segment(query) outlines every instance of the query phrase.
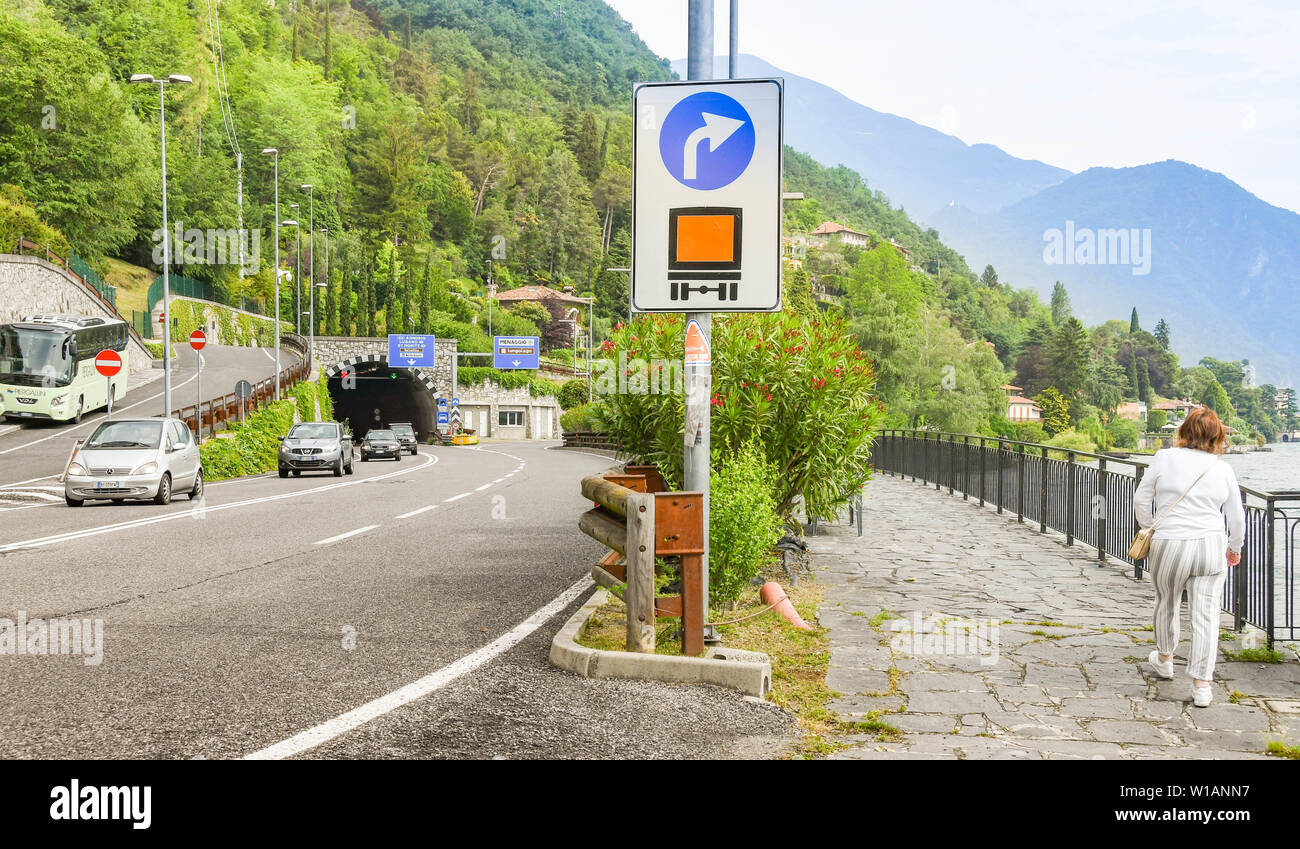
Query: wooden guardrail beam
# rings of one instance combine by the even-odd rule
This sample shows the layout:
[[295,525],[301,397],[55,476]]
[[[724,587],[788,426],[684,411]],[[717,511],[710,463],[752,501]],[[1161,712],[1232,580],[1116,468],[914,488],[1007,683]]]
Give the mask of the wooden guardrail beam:
[[633,490],[605,479],[602,475],[593,475],[583,478],[581,484],[581,492],[584,497],[598,504],[618,517],[626,518],[627,512],[626,500],[628,496],[634,494]]
[[600,508],[596,508],[583,513],[579,518],[579,528],[589,536],[621,554],[627,555],[627,527],[625,522],[611,516]]

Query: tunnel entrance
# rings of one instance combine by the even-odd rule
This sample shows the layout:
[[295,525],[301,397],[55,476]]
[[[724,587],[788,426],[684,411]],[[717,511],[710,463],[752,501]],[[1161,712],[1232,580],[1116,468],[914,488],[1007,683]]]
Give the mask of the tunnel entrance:
[[349,424],[355,440],[361,440],[370,429],[387,428],[392,422],[411,422],[421,444],[428,441],[436,428],[435,388],[429,373],[424,369],[390,368],[385,357],[370,357],[336,364],[326,369],[329,391],[334,407],[335,419]]

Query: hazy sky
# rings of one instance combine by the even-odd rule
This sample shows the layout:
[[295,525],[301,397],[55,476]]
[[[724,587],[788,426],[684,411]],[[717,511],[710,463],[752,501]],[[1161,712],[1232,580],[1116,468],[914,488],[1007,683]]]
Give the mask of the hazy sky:
[[[740,0],[740,48],[792,73],[816,80],[873,109],[900,115],[972,142],[990,142],[1015,155],[1079,171],[1091,166],[1128,166],[1176,158],[1222,173],[1267,202],[1300,212],[1300,3],[1295,0],[1179,0],[1096,0],[1089,2],[969,0],[825,0],[803,3],[774,0]],[[605,0],[623,15],[653,51],[672,60],[686,56],[686,0]],[[715,0],[715,53],[727,53],[727,0]]]

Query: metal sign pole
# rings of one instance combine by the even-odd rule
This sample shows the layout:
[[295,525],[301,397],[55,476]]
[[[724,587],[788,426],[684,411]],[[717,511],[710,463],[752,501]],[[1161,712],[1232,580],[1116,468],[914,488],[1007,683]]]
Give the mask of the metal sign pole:
[[201,381],[202,359],[201,352],[196,350],[196,358],[197,362],[196,371],[196,382],[197,386],[196,397],[196,426],[195,430],[197,442],[201,443],[202,439],[202,411],[201,402],[202,396]]
[[[711,362],[693,363],[685,361],[683,371],[687,403],[703,408],[686,412],[686,422],[699,421],[694,437],[689,433],[685,434],[684,465],[684,490],[703,492],[703,548],[701,563],[703,622],[708,623],[709,573],[710,440]],[[713,0],[689,0],[687,80],[713,80],[713,37],[714,7]],[[711,349],[712,314],[708,312],[690,312],[685,315],[685,327],[689,328],[692,321],[697,323]],[[711,637],[713,629],[706,625],[706,638]]]
[[106,378],[107,383],[108,397],[106,417],[106,420],[111,420],[113,395],[112,377],[110,376]]

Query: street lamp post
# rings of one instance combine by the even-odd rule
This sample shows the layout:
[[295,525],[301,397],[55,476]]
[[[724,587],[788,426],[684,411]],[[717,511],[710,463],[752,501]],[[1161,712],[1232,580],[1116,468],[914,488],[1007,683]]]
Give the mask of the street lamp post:
[[[325,244],[325,252],[324,281],[318,284],[320,288],[325,289],[328,285],[328,259],[329,255],[328,240],[328,228],[321,228]],[[313,279],[311,303],[311,334],[309,344],[309,351],[311,351],[311,356],[314,357],[314,337],[316,328],[314,316],[314,289],[318,286]],[[309,360],[309,362],[314,362],[314,360]]]
[[[309,198],[309,277],[308,296],[312,299],[315,285],[314,266],[314,188],[313,184],[301,184],[299,188],[308,192]],[[309,345],[309,352],[308,367],[310,371],[314,351]]]
[[164,87],[169,84],[192,84],[192,78],[185,75],[173,74],[164,79],[157,79],[149,74],[135,74],[130,77],[130,83],[159,84],[160,96],[160,139],[162,190],[162,227],[164,254],[163,259],[163,281],[162,312],[164,320],[163,326],[164,394],[164,415],[170,415],[172,408],[172,391],[170,344],[170,320],[168,316],[170,305],[169,269],[170,261],[170,238],[167,216],[167,181],[166,158],[165,109]]
[[274,164],[275,200],[274,254],[275,284],[274,288],[275,308],[275,368],[274,385],[275,399],[280,400],[280,288],[281,272],[279,264],[279,239],[278,235],[280,220],[278,198],[278,148],[266,148],[261,152],[272,157]]
[[[295,229],[296,243],[300,245],[300,222],[296,219],[287,219],[280,222],[281,226],[293,226]],[[297,303],[297,296],[300,285],[300,279],[296,274],[301,271],[299,262],[295,274],[294,280],[295,290],[295,303]],[[300,335],[300,319],[296,314],[296,328]],[[296,204],[290,204],[291,208],[299,206]],[[295,313],[300,312],[296,308]],[[288,274],[286,269],[286,275]]]
[[297,221],[300,210],[300,203],[291,203],[289,207],[295,211],[294,222],[296,230],[295,266],[295,286],[294,295],[295,331],[301,336],[301,306],[300,302],[301,290],[301,261],[300,226]]

